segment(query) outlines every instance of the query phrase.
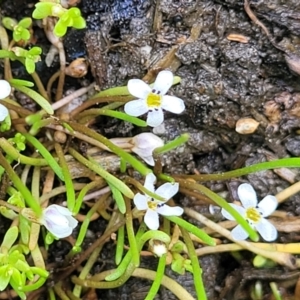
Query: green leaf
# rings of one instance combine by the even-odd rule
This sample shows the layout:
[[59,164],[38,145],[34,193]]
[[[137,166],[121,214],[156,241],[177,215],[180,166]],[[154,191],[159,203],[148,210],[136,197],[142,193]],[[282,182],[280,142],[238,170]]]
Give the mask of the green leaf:
[[32,19],[29,17],[25,17],[27,18],[23,18],[21,21],[19,21],[18,25],[24,28],[28,28],[30,27],[32,23]]
[[16,22],[18,21],[14,19],[9,17],[6,17],[2,19],[2,23],[4,27],[8,29],[13,31],[14,27],[19,23]]
[[25,61],[25,66],[28,73],[30,74],[34,73],[35,69],[35,62],[31,59],[30,58],[26,58]]
[[14,52],[12,51],[4,50],[0,50],[0,58],[8,58],[13,61],[17,59],[17,58]]
[[13,34],[13,40],[17,42],[21,40],[22,38],[21,34],[19,33],[21,32],[14,31]]
[[39,56],[42,52],[42,51],[41,47],[33,47],[28,51],[28,55],[29,54],[33,56]]
[[8,265],[4,265],[6,266],[1,266],[0,269],[0,291],[3,291],[7,286],[10,280],[9,267]]
[[52,15],[52,7],[57,4],[49,2],[40,2],[36,4],[35,5],[35,9],[32,14],[32,17],[35,19],[42,19]]
[[18,79],[11,79],[10,78],[9,83],[28,87],[33,87],[34,85],[34,83],[29,81]]
[[18,289],[21,289],[23,286],[23,282],[22,277],[20,271],[15,268],[12,268],[12,272],[11,279],[12,280],[15,282],[18,287]]
[[8,229],[4,237],[3,241],[1,245],[1,250],[4,251],[8,251],[12,246],[15,242],[18,236],[19,232],[18,228],[17,226],[13,226]]
[[28,88],[24,86],[20,85],[10,82],[13,87],[22,92],[30,97],[40,105],[48,114],[52,115],[54,112],[50,103],[43,97],[38,93],[35,91]]
[[77,29],[82,29],[86,27],[86,22],[84,18],[83,17],[79,17],[73,20],[73,27]]
[[113,185],[109,183],[108,184],[112,192],[114,200],[115,200],[117,205],[119,209],[122,214],[125,214],[126,210],[126,206],[125,203],[123,196],[119,189]]
[[21,36],[22,40],[26,41],[30,39],[31,35],[29,31],[30,30],[24,29],[22,32]]
[[67,27],[64,22],[63,23],[60,19],[56,24],[54,28],[54,31],[53,31],[56,36],[61,37],[65,35],[67,31]]

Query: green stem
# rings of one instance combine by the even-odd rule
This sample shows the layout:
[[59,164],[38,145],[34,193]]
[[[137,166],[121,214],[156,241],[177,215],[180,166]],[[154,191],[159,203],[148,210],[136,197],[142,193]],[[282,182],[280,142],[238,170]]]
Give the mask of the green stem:
[[93,171],[102,177],[108,182],[112,184],[122,192],[127,197],[132,199],[134,196],[133,192],[131,191],[127,185],[126,185],[120,180],[112,175],[97,164],[94,163],[86,159],[75,150],[73,148],[69,148],[68,151],[74,158]]
[[115,261],[116,265],[119,265],[122,259],[124,251],[124,245],[125,231],[125,227],[123,226],[118,229],[117,237],[117,241],[115,257]]
[[299,168],[300,166],[300,158],[284,158],[282,159],[275,160],[273,161],[260,163],[243,168],[231,171],[218,174],[212,174],[190,175],[180,175],[180,177],[185,178],[190,178],[194,179],[198,181],[225,180],[232,178],[237,177],[238,177],[252,173],[272,169],[280,168],[284,167],[289,168]]
[[146,300],[150,300],[154,299],[161,285],[162,280],[164,276],[164,274],[166,263],[166,259],[167,255],[165,254],[159,258],[159,260],[155,278],[149,291],[145,299]]
[[102,109],[90,109],[83,112],[78,115],[78,118],[80,118],[80,123],[85,123],[96,116],[100,115],[104,115],[108,116],[122,120],[129,122],[137,126],[142,127],[147,127],[147,123],[144,121],[138,118],[131,116],[130,116],[125,113],[117,111],[106,109],[100,108]]
[[216,244],[213,238],[212,238],[203,231],[198,228],[192,224],[186,221],[179,217],[173,216],[164,216],[164,218],[166,218],[176,224],[185,229],[189,232],[193,234],[203,241],[205,243],[208,245],[213,246],[217,245]]
[[183,134],[177,138],[169,142],[163,146],[155,149],[153,152],[153,155],[156,156],[166,152],[170,151],[179,146],[187,142],[189,138],[189,134],[185,133],[186,134]]
[[202,277],[202,270],[200,267],[198,257],[197,257],[193,243],[188,233],[185,229],[181,228],[182,235],[183,237],[188,250],[189,257],[190,257],[193,270],[193,275],[195,288],[197,295],[197,299],[205,300],[207,299],[203,282]]
[[5,169],[8,176],[13,183],[17,190],[21,193],[25,200],[27,204],[38,216],[40,215],[42,211],[40,206],[38,202],[34,199],[32,195],[28,189],[23,183],[16,173],[14,171],[10,164],[8,163],[0,151],[0,163]]
[[68,209],[72,212],[74,208],[75,204],[75,193],[73,183],[69,169],[69,168],[64,155],[63,150],[60,144],[56,143],[55,144],[55,148],[57,156],[58,156],[59,162],[61,166],[63,177],[65,182],[67,198],[67,205]]
[[75,130],[87,135],[93,138],[106,146],[106,147],[110,149],[110,151],[121,157],[129,163],[140,173],[145,176],[150,173],[153,172],[149,169],[137,159],[114,144],[106,138],[87,127],[80,124],[78,124],[74,122],[69,122],[68,124]]
[[48,162],[45,159],[33,158],[25,156],[19,153],[19,151],[14,148],[5,138],[0,138],[0,146],[10,157],[19,162],[26,165],[37,166],[48,166]]
[[140,263],[140,259],[139,250],[136,238],[135,237],[133,225],[132,213],[131,208],[131,202],[129,199],[125,199],[126,208],[125,219],[125,220],[127,235],[129,241],[130,249],[132,256],[131,264],[134,265],[134,268],[138,267]]
[[64,181],[63,171],[49,151],[44,147],[42,143],[39,142],[36,138],[31,135],[27,133],[23,133],[23,134],[28,142],[30,142],[39,152],[46,160],[51,168],[62,181]]

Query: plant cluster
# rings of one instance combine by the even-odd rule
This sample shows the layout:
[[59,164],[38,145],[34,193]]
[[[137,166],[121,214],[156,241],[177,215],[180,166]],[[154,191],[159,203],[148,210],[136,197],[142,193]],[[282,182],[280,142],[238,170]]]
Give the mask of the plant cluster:
[[[47,91],[35,70],[35,65],[41,58],[42,50],[39,46],[28,47],[27,43],[17,44],[31,40],[32,31],[32,19],[27,17],[19,21],[7,17],[2,20],[0,57],[4,62],[4,79],[0,81],[0,130],[5,133],[0,139],[0,175],[2,182],[3,200],[0,200],[0,213],[8,222],[0,249],[0,291],[4,291],[11,297],[38,299],[46,288],[50,299],[81,299],[87,288],[101,289],[116,288],[123,284],[132,276],[149,279],[153,282],[146,299],[153,299],[162,285],[166,286],[180,299],[194,299],[192,294],[163,274],[168,264],[177,274],[192,273],[195,287],[195,294],[198,299],[207,299],[198,256],[208,248],[211,254],[220,251],[217,244],[222,241],[213,234],[216,233],[231,241],[225,251],[233,251],[245,249],[255,254],[254,264],[263,267],[271,261],[294,269],[299,261],[292,256],[292,251],[285,252],[268,248],[268,243],[277,240],[277,227],[266,219],[275,211],[279,203],[299,191],[299,185],[292,186],[276,196],[268,195],[257,205],[256,192],[247,182],[240,185],[237,192],[242,205],[230,204],[220,196],[203,185],[204,181],[225,180],[264,170],[285,167],[300,167],[300,158],[287,158],[255,165],[221,174],[192,175],[180,174],[164,174],[160,157],[187,142],[189,138],[188,132],[167,143],[151,132],[151,128],[161,125],[164,121],[164,110],[178,115],[185,110],[184,100],[167,94],[172,85],[180,83],[180,79],[167,70],[159,72],[153,84],[149,85],[139,79],[129,79],[127,86],[117,87],[97,93],[66,116],[60,114],[59,109],[77,97],[94,89],[95,84],[81,89],[70,96],[62,97],[65,74],[64,50],[60,39],[70,26],[79,29],[86,27],[78,7],[64,8],[60,3],[44,2],[36,3],[32,18],[42,19],[50,42],[57,48],[61,64],[60,71],[50,81]],[[101,116],[108,116],[129,122],[146,130],[133,137],[108,139],[88,126]],[[232,233],[223,227],[221,222],[214,222],[191,208],[176,206],[173,198],[179,192],[212,203],[211,212],[220,209],[223,217],[232,221]],[[52,278],[46,253],[53,241],[66,238],[72,246],[61,271],[56,274],[55,265]],[[109,241],[112,234],[116,234],[115,262],[117,268],[91,275],[91,271],[99,256],[105,243]],[[92,246],[86,249],[84,243],[90,223],[100,217],[107,221],[107,226],[102,236],[95,240]],[[141,268],[139,263],[146,244],[150,244],[150,254],[156,256],[158,261],[156,272]],[[21,62],[32,77],[32,82],[13,77],[9,63],[15,60]],[[19,105],[13,94],[17,89],[39,105],[39,111],[33,112]],[[110,162],[104,168],[106,156],[94,154],[92,147],[113,154],[113,161],[118,163],[118,172],[109,169]],[[184,213],[189,220],[197,221],[211,229],[214,233],[210,234],[183,218]],[[83,141],[90,146],[83,155],[72,140]],[[58,78],[56,102],[52,101],[51,85]],[[256,244],[260,233],[265,243]],[[146,121],[137,117],[147,113]],[[13,32],[11,41],[6,29]],[[48,278],[54,283],[45,285]],[[248,237],[254,242],[245,242]],[[276,287],[272,286],[272,291],[276,292]]]

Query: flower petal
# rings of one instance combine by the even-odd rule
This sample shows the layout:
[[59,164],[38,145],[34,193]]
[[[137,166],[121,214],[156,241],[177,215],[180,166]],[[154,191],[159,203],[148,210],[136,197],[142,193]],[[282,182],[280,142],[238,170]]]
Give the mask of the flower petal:
[[148,197],[146,197],[146,196],[139,193],[137,193],[134,197],[133,199],[134,203],[138,210],[144,210],[148,209]]
[[262,218],[260,222],[255,226],[256,229],[266,242],[267,241],[274,241],[277,237],[278,235],[277,230],[273,224],[272,224],[267,220],[263,218]]
[[165,183],[159,187],[155,192],[157,194],[165,199],[166,201],[173,197],[178,191],[179,189],[179,184],[177,183]]
[[249,235],[248,234],[242,227],[241,225],[237,225],[231,232],[232,236],[235,240],[243,240],[247,239]]
[[60,214],[66,216],[70,216],[72,215],[71,211],[67,208],[59,205],[53,204],[49,206],[45,209],[45,213],[48,209],[54,209]]
[[69,226],[72,230],[77,227],[78,223],[78,222],[74,217],[70,216],[66,216],[66,218],[67,218],[69,222]]
[[151,209],[148,209],[146,212],[144,219],[145,224],[152,230],[157,230],[159,227],[159,217],[157,212]]
[[156,127],[163,123],[164,117],[163,112],[161,108],[157,108],[159,109],[151,110],[148,112],[147,121],[146,121],[148,125],[152,127]]
[[[229,204],[236,210],[237,210],[238,213],[244,217],[245,213],[245,209],[241,206],[231,203]],[[228,211],[223,208],[222,208],[221,212],[224,218],[228,219],[229,220],[235,220],[235,219]]]
[[154,192],[154,185],[156,182],[156,176],[152,173],[150,173],[146,175],[144,186],[145,188],[152,192]]
[[11,87],[8,81],[4,80],[0,80],[0,99],[3,99],[9,96],[11,92]]
[[182,113],[184,111],[185,107],[184,101],[181,99],[177,97],[166,95],[164,97],[163,95],[161,107],[166,110],[173,113],[178,114]]
[[127,86],[129,93],[135,97],[142,99],[146,99],[146,98],[151,91],[151,87],[143,81],[139,79],[131,79],[130,81],[129,79]]
[[278,202],[276,197],[271,195],[268,195],[262,199],[259,203],[258,206],[259,210],[262,214],[263,217],[266,217],[272,214],[276,209],[278,205]]
[[257,203],[257,199],[255,190],[253,188],[250,184],[246,183],[242,183],[238,188],[237,192],[240,200],[244,208],[255,207],[256,207]]
[[0,122],[4,121],[4,119],[8,116],[9,112],[8,110],[4,105],[0,104]]
[[148,108],[146,104],[145,100],[141,99],[137,100],[134,100],[126,103],[124,107],[124,110],[126,114],[133,116],[138,116],[142,115],[148,111]]
[[165,204],[157,208],[157,212],[162,215],[167,216],[180,216],[182,215],[184,211],[183,208],[179,207],[180,206],[172,207]]
[[157,94],[157,91],[161,92],[160,93],[160,95],[165,95],[172,85],[173,83],[173,79],[174,77],[172,72],[166,70],[159,72],[159,73],[155,81],[153,88]]

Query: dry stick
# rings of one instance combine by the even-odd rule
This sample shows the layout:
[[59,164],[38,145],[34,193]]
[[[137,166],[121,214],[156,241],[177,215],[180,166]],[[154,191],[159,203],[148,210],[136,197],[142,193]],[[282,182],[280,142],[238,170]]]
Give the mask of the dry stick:
[[53,104],[52,105],[53,110],[56,110],[67,104],[76,98],[81,96],[87,93],[87,92],[95,87],[96,83],[93,83],[88,86],[89,87],[84,87],[79,89],[73,93],[59,100]]
[[260,249],[254,246],[250,243],[246,241],[236,240],[232,237],[231,232],[225,229],[224,228],[208,219],[199,213],[189,208],[185,208],[184,210],[187,215],[193,218],[209,227],[214,229],[217,232],[226,238],[241,246],[241,247],[257,254],[263,256],[272,260],[291,269],[297,269],[296,261],[292,255],[285,253],[274,251],[267,251],[263,249]]
[[294,195],[300,191],[300,182],[298,182],[294,184],[280,192],[275,196],[277,199],[278,203],[282,203],[284,201],[288,198]]

